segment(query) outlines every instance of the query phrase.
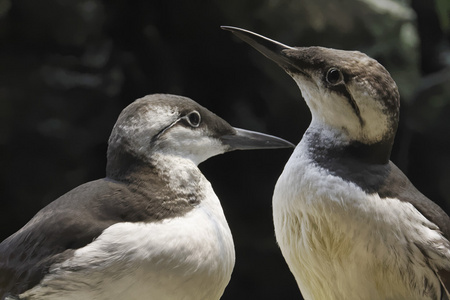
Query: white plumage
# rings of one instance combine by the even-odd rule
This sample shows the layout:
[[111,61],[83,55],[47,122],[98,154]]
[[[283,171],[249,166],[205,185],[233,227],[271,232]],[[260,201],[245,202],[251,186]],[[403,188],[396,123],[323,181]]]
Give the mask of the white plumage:
[[[309,140],[303,139],[294,151],[276,185],[273,198],[273,213],[276,237],[282,253],[294,276],[305,299],[434,299],[425,295],[420,296],[405,283],[414,282],[418,290],[426,290],[425,284],[439,286],[439,280],[427,264],[428,258],[411,246],[412,242],[427,244],[431,248],[442,249],[436,253],[449,259],[443,266],[450,267],[450,250],[444,246],[445,240],[437,226],[429,221],[410,203],[391,198],[381,199],[378,194],[367,195],[360,187],[339,177],[316,165],[309,156]],[[403,254],[415,250],[415,255],[410,257]],[[426,276],[430,282],[424,282]]]

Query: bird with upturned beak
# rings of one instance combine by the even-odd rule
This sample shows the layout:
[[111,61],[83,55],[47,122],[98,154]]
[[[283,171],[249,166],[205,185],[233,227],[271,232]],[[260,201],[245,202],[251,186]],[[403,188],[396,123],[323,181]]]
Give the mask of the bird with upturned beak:
[[299,87],[312,115],[311,123],[286,165],[275,187],[273,198],[273,214],[276,238],[285,259],[305,299],[392,299],[441,300],[450,298],[450,218],[441,208],[417,190],[408,179],[389,159],[398,124],[400,99],[396,84],[386,69],[375,60],[360,52],[339,50],[320,47],[291,47],[247,30],[234,27],[223,26],[228,30],[275,62],[292,77]]

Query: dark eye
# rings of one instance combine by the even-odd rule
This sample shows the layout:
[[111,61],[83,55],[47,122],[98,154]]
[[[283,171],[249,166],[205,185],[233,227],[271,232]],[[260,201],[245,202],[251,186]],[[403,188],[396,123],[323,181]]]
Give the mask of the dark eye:
[[199,126],[201,121],[201,117],[198,111],[193,111],[186,116],[186,120],[188,121],[189,125],[191,125],[193,127],[197,127]]
[[336,85],[342,82],[343,80],[343,75],[341,71],[335,68],[330,68],[327,72],[326,77],[326,81],[331,84],[334,85]]

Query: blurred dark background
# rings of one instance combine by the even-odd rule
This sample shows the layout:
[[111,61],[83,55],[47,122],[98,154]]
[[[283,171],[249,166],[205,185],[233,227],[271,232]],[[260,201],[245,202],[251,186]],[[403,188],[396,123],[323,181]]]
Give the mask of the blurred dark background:
[[[233,25],[251,30],[293,46],[317,45],[365,52],[385,65],[399,85],[402,96],[401,122],[392,158],[422,192],[449,211],[450,199],[450,0],[385,0],[318,0],[276,1],[272,0],[188,1],[163,0],[159,1],[43,0],[0,0],[0,241],[20,228],[42,207],[79,184],[105,176],[107,138],[120,111],[135,99],[151,93],[172,93],[190,97],[219,115],[235,126],[277,135],[298,144],[310,121],[310,114],[293,80],[274,64],[227,32],[220,30],[219,25]],[[300,299],[300,294],[275,242],[272,223],[271,200],[273,187],[292,150],[234,152],[213,158],[200,165],[221,200],[235,239],[237,259],[234,274],[222,299]]]

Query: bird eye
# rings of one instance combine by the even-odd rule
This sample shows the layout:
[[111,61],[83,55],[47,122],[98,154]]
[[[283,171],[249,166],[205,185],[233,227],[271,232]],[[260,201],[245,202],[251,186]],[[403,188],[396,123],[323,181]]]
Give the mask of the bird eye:
[[198,127],[200,125],[201,119],[200,113],[196,111],[193,111],[186,116],[186,120],[188,121],[189,125],[191,125],[193,127]]
[[335,68],[330,68],[327,72],[326,77],[326,81],[331,84],[334,85],[336,85],[342,82],[343,80],[343,75],[341,71]]

